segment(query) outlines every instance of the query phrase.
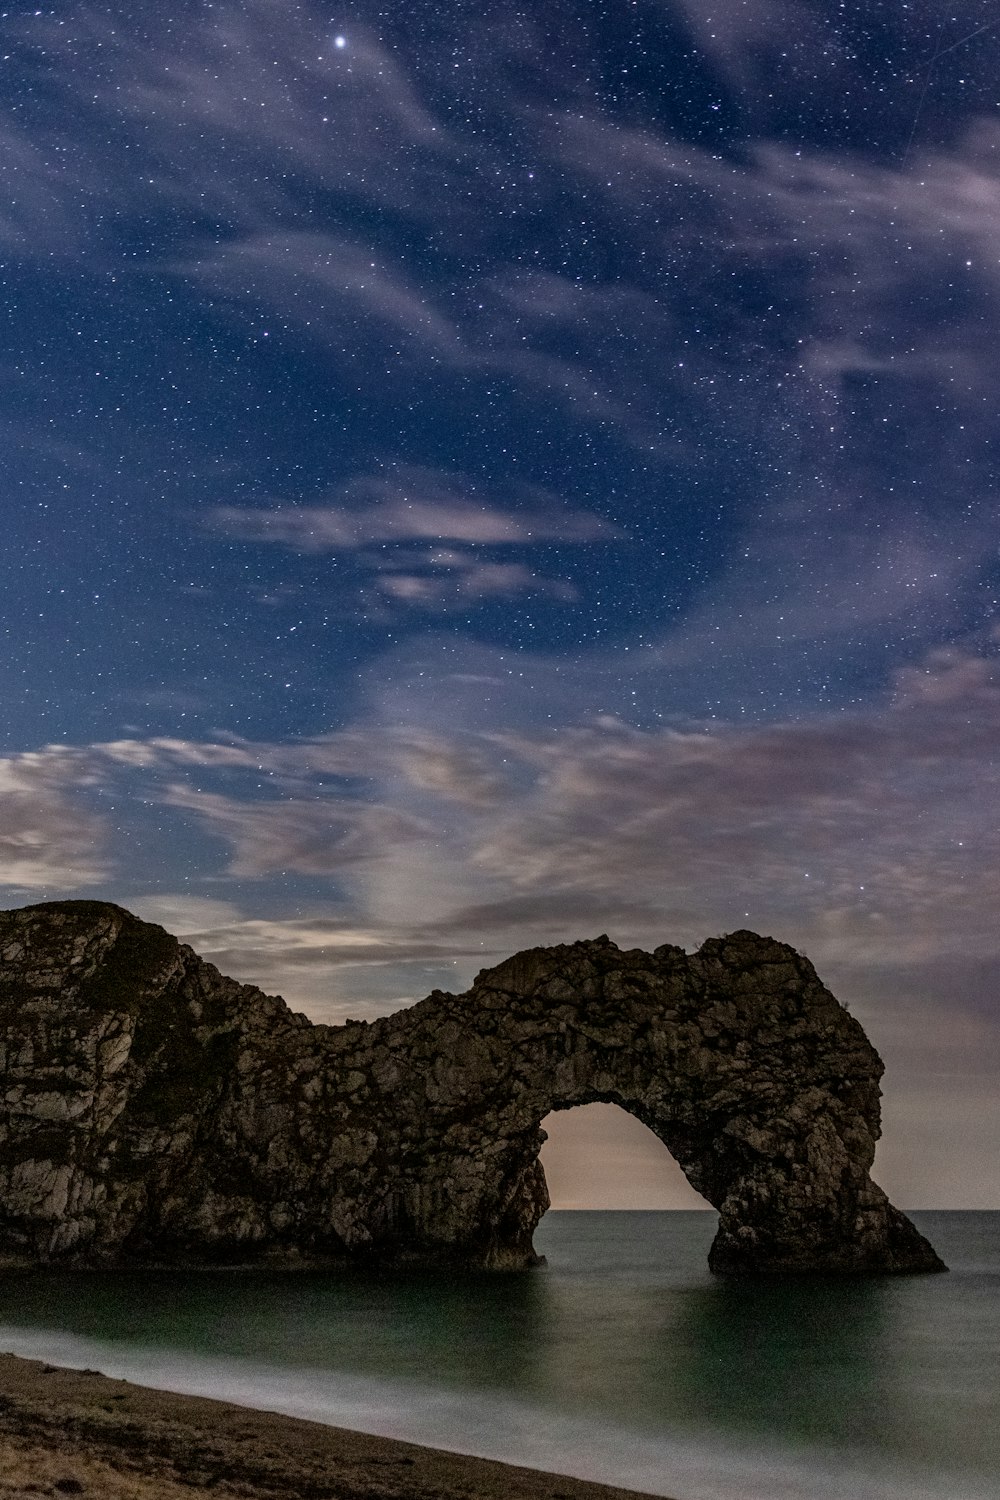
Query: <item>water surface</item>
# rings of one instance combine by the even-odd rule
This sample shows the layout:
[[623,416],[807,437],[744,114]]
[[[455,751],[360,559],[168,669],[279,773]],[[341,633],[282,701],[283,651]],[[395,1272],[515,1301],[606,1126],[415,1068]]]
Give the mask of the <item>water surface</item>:
[[1000,1214],[941,1212],[913,1216],[953,1269],[946,1277],[730,1282],[711,1277],[705,1263],[716,1215],[697,1212],[553,1212],[545,1217],[535,1240],[550,1262],[545,1270],[512,1275],[173,1273],[30,1274],[0,1282],[0,1349],[90,1368],[148,1384],[212,1395],[333,1423],[695,1500],[995,1500],[1000,1463]]

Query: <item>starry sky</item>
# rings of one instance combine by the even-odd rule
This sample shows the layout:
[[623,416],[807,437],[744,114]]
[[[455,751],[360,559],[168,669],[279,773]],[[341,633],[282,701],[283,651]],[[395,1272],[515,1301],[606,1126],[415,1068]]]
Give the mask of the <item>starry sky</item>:
[[[2,455],[0,897],[5,907],[64,897],[111,898],[183,935],[225,971],[279,993],[318,1020],[381,1015],[526,946],[608,933],[621,945],[685,944],[745,925],[796,945],[863,1023],[887,1062],[885,1127],[875,1175],[904,1206],[1000,1207],[1000,774],[1000,414],[1000,11],[993,0],[849,5],[828,0],[546,0],[542,3],[204,0],[149,6],[70,2],[0,12],[0,451]],[[625,1171],[640,1202],[687,1202],[679,1185],[648,1186],[649,1154],[591,1116],[585,1187],[568,1178],[560,1202],[604,1202]]]

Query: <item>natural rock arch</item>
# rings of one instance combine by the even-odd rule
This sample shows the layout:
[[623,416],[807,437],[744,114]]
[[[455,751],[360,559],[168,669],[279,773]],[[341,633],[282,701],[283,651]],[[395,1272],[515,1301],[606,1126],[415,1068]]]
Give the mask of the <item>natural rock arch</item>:
[[512,1268],[533,1263],[532,1233],[549,1200],[538,1158],[541,1119],[551,1110],[597,1101],[616,1103],[651,1127],[721,1218],[709,1262],[716,1272],[907,1272],[943,1269],[932,1248],[868,1177],[879,1129],[880,1060],[858,1024],[822,985],[807,960],[787,946],[745,931],[708,941],[691,957],[678,947],[622,951],[606,938],[525,952],[480,975],[465,995],[440,993],[371,1025],[315,1026],[275,998],[227,979],[162,930],[105,903],[67,901],[0,914],[0,1072],[5,1115],[0,1126],[0,1254],[7,1262],[72,1264],[414,1260]]

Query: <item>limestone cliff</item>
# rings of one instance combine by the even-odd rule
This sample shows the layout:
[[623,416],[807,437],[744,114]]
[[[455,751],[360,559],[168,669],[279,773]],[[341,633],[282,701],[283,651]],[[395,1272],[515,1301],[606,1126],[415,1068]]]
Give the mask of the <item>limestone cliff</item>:
[[533,1262],[532,1233],[548,1202],[538,1155],[546,1112],[598,1100],[616,1103],[651,1127],[721,1217],[709,1261],[716,1272],[908,1272],[944,1269],[931,1247],[868,1177],[879,1127],[881,1063],[860,1026],[819,982],[811,964],[790,947],[745,931],[708,941],[691,957],[678,947],[622,951],[606,938],[525,952],[481,974],[465,995],[440,993],[374,1024],[314,1025],[279,1000],[228,979],[167,933],[110,904],[66,901],[0,914],[0,1264],[271,1263],[415,1260],[516,1268]]

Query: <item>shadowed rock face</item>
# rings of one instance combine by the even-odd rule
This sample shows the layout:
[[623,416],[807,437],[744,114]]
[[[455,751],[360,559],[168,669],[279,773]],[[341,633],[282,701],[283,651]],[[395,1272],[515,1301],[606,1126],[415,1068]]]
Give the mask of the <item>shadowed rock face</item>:
[[533,1263],[532,1232],[549,1202],[538,1155],[546,1112],[595,1101],[615,1102],[650,1127],[721,1216],[709,1263],[716,1272],[914,1272],[944,1269],[933,1249],[868,1177],[879,1127],[881,1061],[857,1023],[822,985],[809,962],[787,946],[745,931],[707,942],[693,957],[676,947],[622,951],[606,939],[527,951],[482,974],[463,996],[440,993],[374,1024],[314,1025],[279,1000],[226,978],[161,929],[109,904],[67,901],[0,914],[0,1261],[11,1264],[417,1261],[514,1268]]

